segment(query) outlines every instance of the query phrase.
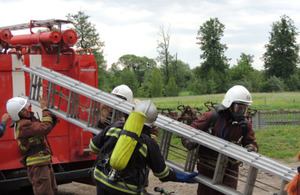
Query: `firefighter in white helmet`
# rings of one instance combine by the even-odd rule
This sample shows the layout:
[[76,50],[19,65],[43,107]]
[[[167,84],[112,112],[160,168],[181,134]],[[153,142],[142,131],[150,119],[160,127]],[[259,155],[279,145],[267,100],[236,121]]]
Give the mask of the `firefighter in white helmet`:
[[131,89],[126,85],[122,84],[123,85],[120,85],[116,87],[112,90],[111,94],[113,94],[131,103],[133,103],[133,93]]
[[[154,176],[158,177],[163,182],[170,181],[179,182],[196,183],[195,177],[198,173],[193,173],[186,175],[168,168],[162,156],[158,145],[150,136],[150,129],[157,117],[157,107],[149,100],[144,100],[136,104],[133,111],[130,114],[126,122],[124,121],[118,121],[110,125],[97,135],[91,139],[90,144],[91,152],[98,154],[97,162],[94,171],[93,175],[97,185],[97,195],[111,195],[142,194],[143,188],[148,177],[146,169],[147,166],[152,169]],[[119,142],[122,139],[126,140],[127,136],[131,137],[126,141],[136,143],[134,151],[129,157],[124,153],[130,150],[128,147],[127,142]],[[115,152],[117,152],[116,157],[120,157],[117,162],[126,168],[115,171],[112,161]],[[139,120],[132,120],[132,116],[136,114],[144,115],[146,117],[143,121]],[[134,132],[130,131],[141,124],[141,132],[139,136],[137,131]],[[127,164],[123,165],[123,158],[130,159]],[[120,150],[119,143],[123,143]]]
[[[100,119],[98,122],[97,126],[101,129],[103,129],[110,124],[113,111],[113,108],[110,107],[104,104],[101,104],[100,109]],[[122,84],[114,88],[111,92],[111,94],[112,94],[131,103],[133,103],[133,93],[131,89],[126,85]],[[118,120],[125,120],[126,116],[125,114],[117,112],[119,113],[116,114],[120,115],[118,118]]]
[[51,195],[56,193],[57,187],[53,169],[51,163],[51,157],[52,153],[49,145],[47,146],[45,142],[46,135],[50,133],[55,125],[57,121],[56,116],[51,113],[47,108],[47,102],[45,98],[40,98],[40,105],[42,109],[42,120],[40,121],[35,117],[33,112],[29,111],[28,109],[30,105],[26,99],[19,97],[15,97],[8,100],[6,106],[7,111],[11,117],[15,128],[16,139],[17,139],[19,148],[23,152],[24,156],[20,162],[27,168],[27,174],[32,186],[35,195],[47,194]]
[[[252,103],[252,98],[250,93],[244,86],[236,85],[228,90],[222,103],[216,106],[215,110],[211,110],[204,113],[199,119],[192,123],[192,126],[197,129],[207,132],[222,139],[232,142],[246,148],[246,152],[258,152],[258,147],[252,126],[246,117],[248,108]],[[206,177],[213,178],[214,171],[216,163],[218,157],[218,153],[204,146],[200,146],[198,155],[199,159],[197,166],[198,172]],[[223,180],[223,184],[235,189],[237,188],[237,180],[240,162],[235,160],[236,159],[229,158],[225,173]],[[198,194],[223,194],[203,184],[199,183],[198,188]],[[197,144],[191,142],[187,139],[182,138],[182,144],[189,150],[196,148]]]

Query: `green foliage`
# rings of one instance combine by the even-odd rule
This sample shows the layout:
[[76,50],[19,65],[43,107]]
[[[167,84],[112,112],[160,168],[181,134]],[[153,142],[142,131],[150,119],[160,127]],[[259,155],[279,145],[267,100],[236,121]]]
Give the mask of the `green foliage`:
[[131,55],[127,54],[129,55],[124,55],[120,57],[117,63],[117,65],[120,65],[120,67],[125,68],[127,68],[133,71],[137,78],[139,83],[142,83],[145,73],[149,71],[154,67],[156,67],[156,63],[155,60],[147,58],[148,57],[141,57],[133,55]]
[[152,71],[151,86],[151,97],[161,97],[162,95],[163,86],[162,77],[158,68],[155,67]]
[[100,67],[99,66],[98,73],[98,88],[102,90],[107,92],[111,91],[110,89],[108,79],[109,81],[109,76],[105,69],[104,69]]
[[104,45],[104,43],[100,41],[99,33],[97,33],[97,31],[95,27],[95,25],[88,21],[88,20],[90,16],[86,15],[83,11],[78,11],[78,13],[76,14],[70,14],[70,13],[66,16],[68,20],[72,21],[74,26],[73,30],[77,33],[78,39],[76,46],[81,49],[84,49],[89,48],[94,49],[97,51],[101,49]]
[[138,91],[137,97],[150,97],[151,93],[151,86],[152,80],[152,76],[151,71],[150,73],[149,71],[145,73],[144,79],[142,84],[141,85],[141,86]]
[[[189,65],[180,60],[172,60],[170,64],[170,78],[173,77],[175,81],[175,82],[179,89],[183,89],[187,88],[188,84],[194,77],[193,73],[191,70]],[[160,69],[163,70],[163,69],[164,68]]]
[[[76,45],[78,49],[86,49],[91,49],[93,55],[94,55],[98,65],[98,88],[102,89],[103,90],[108,90],[108,85],[106,81],[107,79],[106,71],[105,71],[107,67],[106,62],[104,58],[103,51],[104,44],[105,43],[100,40],[100,36],[95,27],[96,26],[87,20],[91,17],[87,15],[82,11],[78,11],[78,13],[76,14],[67,14],[68,21],[69,20],[73,22],[74,29],[73,27],[72,29],[77,33],[78,39]],[[88,50],[86,50],[86,51],[82,53],[88,53]]]
[[294,74],[289,77],[285,82],[286,87],[288,91],[300,91],[300,69],[298,68],[297,68]]
[[252,55],[247,55],[244,53],[242,53],[240,57],[241,58],[237,60],[237,65],[233,66],[230,70],[229,75],[230,73],[231,80],[239,80],[248,79],[249,76],[254,70],[252,66],[254,56]]
[[269,44],[265,44],[266,51],[263,56],[265,71],[266,69],[266,76],[268,77],[275,76],[281,78],[285,80],[289,78],[294,72],[296,68],[299,61],[299,45],[296,43],[298,34],[297,30],[294,24],[294,21],[284,14],[279,22],[274,22],[272,26],[272,30],[270,33],[270,37]]
[[137,79],[133,71],[132,71],[127,68],[126,68],[122,71],[120,71],[120,77],[121,83],[118,84],[124,84],[128,86],[132,91],[134,95],[137,94],[139,86],[138,80]]
[[269,157],[271,158],[282,159],[290,157],[295,157],[299,151],[300,145],[300,140],[298,139],[300,136],[300,128],[299,126],[295,126],[293,127],[286,127],[276,128],[265,130],[257,130],[256,129],[255,134],[259,147],[259,153]]
[[285,87],[285,85],[283,81],[279,78],[275,76],[271,76],[273,77],[268,78],[266,82],[262,85],[263,91],[268,92],[283,92]]
[[167,85],[166,86],[165,91],[165,95],[171,97],[178,96],[178,88],[173,77],[171,77]]
[[204,60],[201,64],[199,75],[201,79],[207,79],[211,78],[209,73],[214,70],[216,74],[214,78],[218,78],[218,80],[214,81],[217,85],[216,92],[222,92],[224,87],[225,81],[225,72],[229,67],[228,63],[229,59],[225,56],[225,51],[227,50],[227,46],[225,44],[221,44],[221,39],[224,33],[225,25],[219,22],[218,18],[211,19],[205,22],[200,28],[198,32],[197,40],[199,40],[198,44],[199,44],[202,51],[200,58]]

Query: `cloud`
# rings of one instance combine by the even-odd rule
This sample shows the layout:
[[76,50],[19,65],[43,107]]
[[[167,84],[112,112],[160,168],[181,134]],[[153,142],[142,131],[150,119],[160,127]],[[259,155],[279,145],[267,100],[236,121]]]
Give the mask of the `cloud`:
[[0,22],[0,26],[6,26],[24,23],[29,23],[30,20],[61,19],[66,19],[65,17],[68,13],[75,14],[80,10],[84,11],[86,15],[90,16],[89,20],[94,24],[100,36],[101,41],[105,41],[104,54],[109,66],[118,60],[122,55],[131,54],[152,58],[156,58],[158,54],[156,50],[159,37],[159,27],[163,25],[166,29],[170,27],[171,38],[170,47],[170,51],[173,56],[177,53],[179,59],[187,63],[193,68],[200,65],[201,61],[199,57],[201,52],[196,42],[197,33],[200,27],[203,23],[211,18],[218,18],[225,26],[224,36],[220,41],[227,45],[228,49],[225,54],[232,59],[230,63],[234,65],[242,52],[255,56],[254,68],[259,69],[263,69],[263,63],[260,59],[264,52],[264,45],[268,43],[269,39],[269,35],[273,22],[279,21],[281,16],[285,14],[295,21],[295,25],[298,29],[300,25],[300,14],[299,9],[300,5],[300,1],[296,0],[285,1],[283,0],[267,0],[263,1],[243,0],[166,0],[162,1],[158,0],[147,1],[133,0],[64,0],[41,1],[35,0],[0,0],[1,6],[1,13],[3,17]]

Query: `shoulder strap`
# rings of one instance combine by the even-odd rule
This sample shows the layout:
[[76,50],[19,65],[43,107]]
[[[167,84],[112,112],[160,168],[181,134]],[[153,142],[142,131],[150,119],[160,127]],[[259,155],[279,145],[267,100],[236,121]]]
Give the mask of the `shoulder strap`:
[[215,124],[219,116],[219,114],[217,110],[213,110],[213,112],[209,120],[209,124],[208,128],[212,128]]
[[216,134],[214,128],[214,126],[219,116],[219,112],[217,110],[213,110],[213,112],[209,120],[208,131],[208,133],[213,134],[211,135],[215,135]]

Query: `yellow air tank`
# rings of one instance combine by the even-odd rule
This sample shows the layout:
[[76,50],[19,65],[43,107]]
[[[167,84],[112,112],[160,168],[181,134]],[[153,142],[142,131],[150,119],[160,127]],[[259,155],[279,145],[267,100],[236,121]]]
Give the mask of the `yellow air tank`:
[[125,169],[132,155],[137,144],[137,140],[133,138],[132,133],[137,135],[134,135],[138,137],[139,137],[142,131],[144,124],[146,120],[146,116],[143,112],[139,111],[133,110],[126,121],[120,136],[116,144],[112,154],[111,156],[110,163],[111,166],[114,170],[119,171]]

